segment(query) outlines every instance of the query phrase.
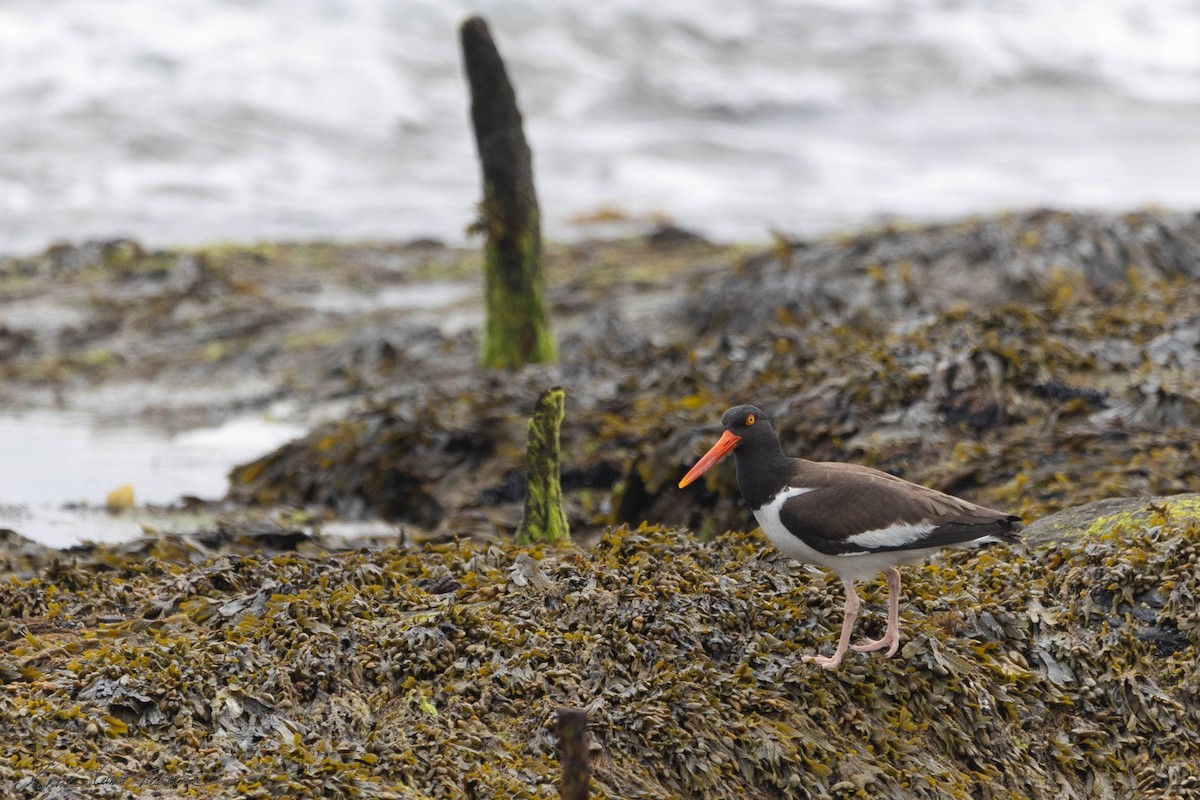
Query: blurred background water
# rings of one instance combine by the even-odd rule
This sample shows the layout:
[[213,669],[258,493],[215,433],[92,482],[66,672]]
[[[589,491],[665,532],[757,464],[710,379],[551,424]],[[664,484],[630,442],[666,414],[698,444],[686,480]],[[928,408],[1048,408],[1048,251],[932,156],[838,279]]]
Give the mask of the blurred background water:
[[760,240],[773,228],[800,235],[872,222],[887,214],[923,220],[1028,205],[1122,208],[1148,203],[1191,208],[1200,206],[1200,3],[1190,0],[748,0],[579,1],[455,0],[0,0],[0,253],[26,253],[55,241],[128,235],[154,246],[254,239],[464,237],[479,191],[455,26],[469,13],[484,13],[515,78],[532,143],[547,232],[557,239],[588,235],[572,218],[608,206],[639,214],[660,212],[719,239]]

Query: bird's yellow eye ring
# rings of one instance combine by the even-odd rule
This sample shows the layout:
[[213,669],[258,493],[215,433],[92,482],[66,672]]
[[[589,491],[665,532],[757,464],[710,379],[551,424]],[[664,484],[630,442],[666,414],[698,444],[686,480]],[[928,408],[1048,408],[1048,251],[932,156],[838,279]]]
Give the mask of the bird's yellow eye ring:
[[756,421],[756,416],[753,414],[749,414],[745,419],[745,426],[753,426]]

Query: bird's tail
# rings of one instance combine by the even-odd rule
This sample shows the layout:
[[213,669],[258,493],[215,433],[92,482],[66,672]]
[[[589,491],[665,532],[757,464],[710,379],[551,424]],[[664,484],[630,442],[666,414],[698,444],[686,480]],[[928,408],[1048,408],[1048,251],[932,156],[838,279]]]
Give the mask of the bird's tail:
[[1009,515],[1002,519],[998,519],[993,523],[978,526],[980,535],[951,546],[959,548],[967,549],[985,546],[993,544],[1014,543],[1020,540],[1020,533],[1025,527],[1020,517]]

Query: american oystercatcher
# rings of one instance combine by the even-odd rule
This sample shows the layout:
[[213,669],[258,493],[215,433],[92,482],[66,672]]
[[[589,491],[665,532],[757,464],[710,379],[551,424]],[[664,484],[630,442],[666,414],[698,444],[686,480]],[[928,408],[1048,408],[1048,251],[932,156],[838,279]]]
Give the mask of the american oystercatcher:
[[[845,615],[837,648],[832,656],[804,656],[827,670],[838,666],[849,648],[861,653],[885,649],[890,658],[899,648],[900,565],[917,563],[942,548],[971,548],[989,544],[1016,541],[1023,526],[1019,517],[992,510],[865,466],[790,458],[784,455],[776,432],[762,411],[753,405],[731,407],[722,417],[723,435],[678,483],[682,489],[732,451],[735,457],[739,488],[765,534],[781,553],[802,562],[827,568],[841,577],[845,590]],[[861,603],[853,583],[881,572],[885,573],[888,590],[888,616],[885,636],[850,647],[849,642]]]

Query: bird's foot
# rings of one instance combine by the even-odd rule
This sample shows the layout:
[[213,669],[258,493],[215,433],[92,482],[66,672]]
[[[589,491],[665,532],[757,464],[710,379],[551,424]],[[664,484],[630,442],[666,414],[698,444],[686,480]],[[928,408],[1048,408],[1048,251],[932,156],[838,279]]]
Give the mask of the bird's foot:
[[811,662],[827,670],[831,670],[839,666],[842,660],[844,653],[836,653],[832,656],[809,655],[802,657],[802,661],[807,663]]
[[868,640],[860,644],[851,646],[852,650],[859,653],[866,653],[873,652],[887,648],[886,658],[894,656],[898,649],[899,645],[899,635],[889,635],[877,640]]

